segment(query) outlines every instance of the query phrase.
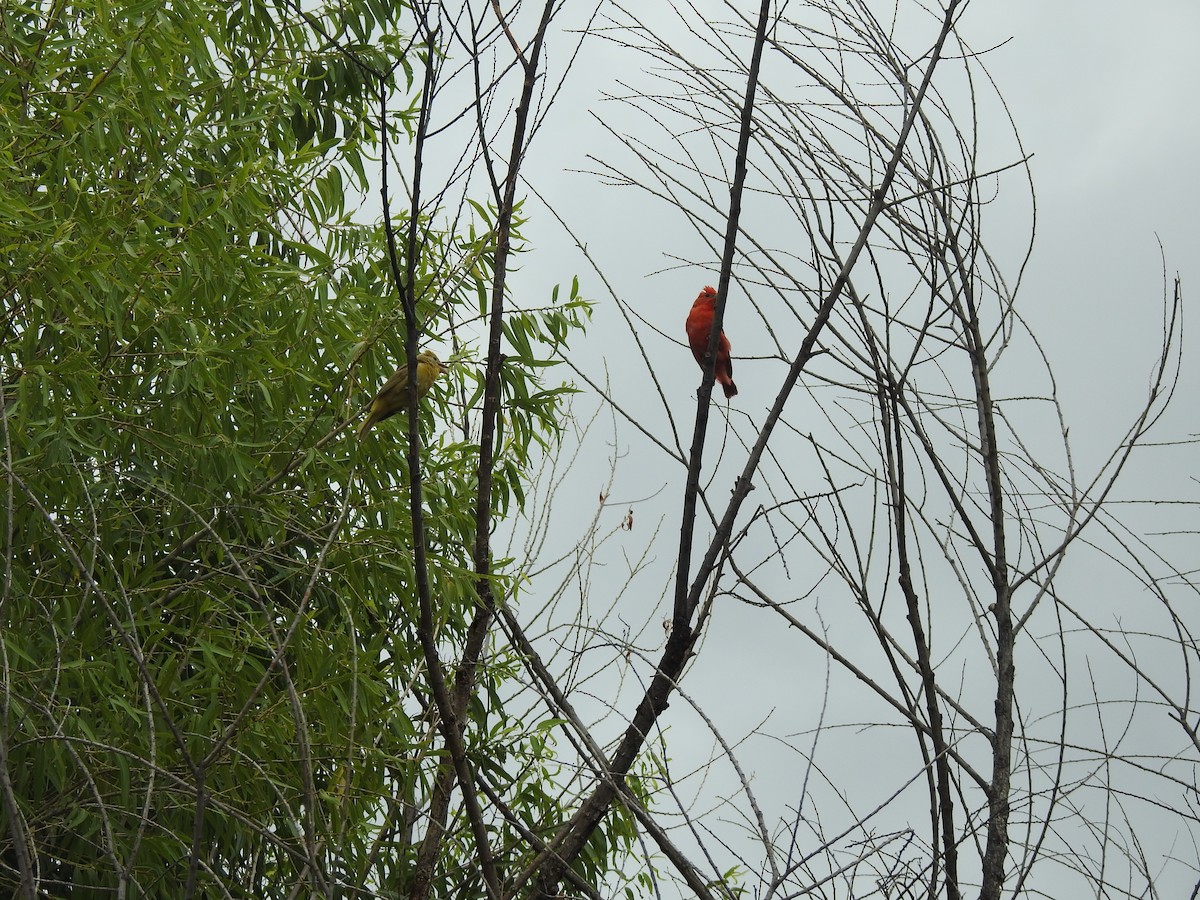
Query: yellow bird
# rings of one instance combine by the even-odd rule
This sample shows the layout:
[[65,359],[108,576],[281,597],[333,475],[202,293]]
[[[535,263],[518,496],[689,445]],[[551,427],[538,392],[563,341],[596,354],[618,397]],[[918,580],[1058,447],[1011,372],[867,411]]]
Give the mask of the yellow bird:
[[[381,388],[373,400],[367,417],[358,431],[358,436],[362,438],[374,424],[408,408],[409,398],[409,367],[407,363],[400,366]],[[416,387],[418,399],[424,396],[446,367],[432,351],[426,350],[418,354],[416,372]]]

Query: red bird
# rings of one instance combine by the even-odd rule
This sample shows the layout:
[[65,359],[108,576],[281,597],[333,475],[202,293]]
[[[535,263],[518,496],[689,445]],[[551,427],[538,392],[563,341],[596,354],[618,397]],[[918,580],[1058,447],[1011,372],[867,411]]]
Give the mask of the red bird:
[[[717,293],[713,287],[706,285],[692,306],[686,321],[686,329],[689,343],[696,361],[703,367],[713,323]],[[732,364],[730,354],[730,343],[722,329],[718,340],[715,352],[715,381],[721,384],[726,398],[731,398],[737,394],[738,390],[732,379]]]

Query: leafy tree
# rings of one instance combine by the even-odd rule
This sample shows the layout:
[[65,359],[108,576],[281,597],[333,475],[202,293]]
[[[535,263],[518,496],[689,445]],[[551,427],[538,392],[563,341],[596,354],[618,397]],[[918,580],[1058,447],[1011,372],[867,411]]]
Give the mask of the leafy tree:
[[[514,196],[475,203],[473,217],[445,217],[438,205],[385,206],[384,222],[365,221],[353,207],[376,183],[382,148],[409,154],[435,99],[428,79],[442,56],[429,22],[400,4],[99,3],[6,6],[0,25],[2,141],[0,395],[4,479],[0,741],[0,889],[20,894],[150,896],[396,896],[414,889],[421,845],[432,851],[424,891],[483,893],[468,821],[458,813],[421,835],[440,794],[450,795],[434,678],[476,644],[461,668],[458,738],[484,783],[519,810],[510,820],[491,809],[492,868],[502,871],[530,832],[562,819],[545,774],[553,748],[540,721],[520,722],[505,710],[513,659],[481,652],[480,589],[503,602],[517,587],[486,545],[494,514],[519,510],[533,448],[557,441],[563,389],[542,385],[543,359],[581,326],[587,308],[577,293],[524,313],[488,301],[505,293],[504,252],[522,247]],[[357,444],[350,427],[371,392],[418,343],[458,357],[412,422],[400,415]],[[512,349],[485,353],[488,391],[472,348],[482,328],[507,333]],[[407,431],[417,466],[403,465]]]

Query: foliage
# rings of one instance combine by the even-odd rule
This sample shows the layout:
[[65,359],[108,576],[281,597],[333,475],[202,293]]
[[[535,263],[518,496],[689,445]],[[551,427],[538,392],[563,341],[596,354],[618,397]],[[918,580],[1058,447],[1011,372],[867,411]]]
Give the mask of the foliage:
[[[5,259],[0,360],[4,482],[0,764],[6,776],[0,807],[0,891],[39,884],[51,894],[181,895],[292,896],[298,888],[402,891],[438,753],[415,624],[414,564],[401,415],[356,445],[346,424],[403,355],[402,318],[381,227],[356,221],[347,201],[366,188],[378,131],[371,114],[380,92],[408,91],[407,107],[389,114],[409,134],[418,109],[398,4],[370,2],[299,9],[251,2],[83,3],[7,6],[0,22],[0,110],[6,139],[0,147],[0,243]],[[476,600],[471,561],[479,381],[468,360],[432,392],[422,412],[427,542],[440,641],[452,658]],[[575,288],[569,302],[514,317],[505,327],[516,348],[503,370],[507,428],[497,456],[496,506],[517,511],[533,447],[555,443],[564,389],[540,384],[545,359],[581,325],[586,306]],[[437,345],[488,286],[492,231],[485,221],[479,233],[440,231],[430,223],[415,268],[424,341]],[[529,756],[517,766],[498,756],[488,764],[494,785],[519,797],[542,828],[562,818],[543,780],[547,748],[536,727],[510,720],[493,688],[472,705],[471,752],[485,763],[503,722],[505,747]],[[446,892],[472,867],[461,822],[438,870]],[[500,683],[512,672],[496,666],[487,677]]]

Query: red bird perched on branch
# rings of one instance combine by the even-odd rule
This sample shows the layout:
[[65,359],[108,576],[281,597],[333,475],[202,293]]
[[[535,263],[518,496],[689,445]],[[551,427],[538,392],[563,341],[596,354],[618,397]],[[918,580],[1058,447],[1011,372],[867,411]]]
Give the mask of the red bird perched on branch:
[[[697,362],[703,368],[714,318],[717,293],[713,287],[706,285],[694,303],[686,321],[686,329],[690,346]],[[732,364],[730,355],[731,345],[722,329],[715,350],[715,379],[722,387],[726,398],[731,398],[737,394],[738,390],[732,379]]]

